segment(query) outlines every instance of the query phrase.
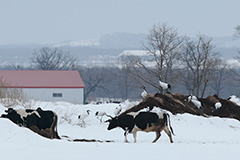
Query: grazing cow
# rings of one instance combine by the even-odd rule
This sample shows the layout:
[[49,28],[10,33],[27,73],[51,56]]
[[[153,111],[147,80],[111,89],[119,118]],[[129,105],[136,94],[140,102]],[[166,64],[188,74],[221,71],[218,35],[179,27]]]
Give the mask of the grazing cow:
[[[114,128],[118,127],[122,128],[125,132],[124,134],[125,138],[125,142],[128,142],[127,137],[128,133],[132,133],[134,138],[134,142],[136,142],[136,135],[137,131],[152,132],[156,132],[156,137],[153,141],[153,143],[157,141],[161,135],[160,131],[164,130],[169,137],[170,138],[170,142],[173,143],[172,136],[171,134],[175,135],[174,134],[170,123],[170,115],[164,112],[159,113],[147,112],[132,112],[130,113],[126,113],[128,114],[118,116],[107,121],[108,122],[110,122],[108,128],[106,129],[110,130]],[[168,121],[171,131],[170,133],[170,131],[168,127]]]
[[11,121],[20,126],[23,126],[29,128],[38,133],[48,138],[60,138],[57,133],[57,114],[51,111],[44,111],[40,108],[37,108],[37,110],[27,109],[19,109],[15,110],[12,108],[10,108],[4,112],[8,113],[6,114],[2,114],[1,117],[5,118],[9,118]]

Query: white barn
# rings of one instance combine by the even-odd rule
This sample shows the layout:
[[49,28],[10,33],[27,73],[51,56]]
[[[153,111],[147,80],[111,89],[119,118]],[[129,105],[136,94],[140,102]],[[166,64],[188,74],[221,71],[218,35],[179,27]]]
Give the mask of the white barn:
[[16,88],[22,90],[26,99],[29,100],[34,99],[32,100],[51,101],[64,101],[76,104],[84,104],[84,92],[85,86],[80,75],[78,71],[63,71],[41,70],[0,70],[0,78],[1,82],[8,85],[0,87],[9,88]]

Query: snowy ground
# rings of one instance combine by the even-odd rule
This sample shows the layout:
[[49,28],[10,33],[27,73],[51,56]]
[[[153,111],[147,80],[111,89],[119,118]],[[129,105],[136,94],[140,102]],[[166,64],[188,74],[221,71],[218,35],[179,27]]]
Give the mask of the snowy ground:
[[[164,159],[197,160],[209,159],[214,160],[228,159],[235,160],[239,159],[238,155],[240,147],[240,123],[238,120],[214,117],[208,118],[201,117],[188,114],[171,115],[171,123],[176,136],[173,136],[174,143],[170,144],[169,139],[163,131],[161,138],[154,144],[150,143],[155,137],[155,133],[148,133],[138,132],[137,139],[137,143],[124,143],[123,131],[119,129],[108,131],[106,123],[101,123],[94,115],[96,111],[104,111],[113,116],[114,109],[119,104],[105,104],[97,105],[93,104],[83,105],[75,105],[64,102],[49,103],[51,102],[31,102],[34,108],[41,106],[44,109],[50,109],[55,111],[58,115],[59,119],[58,128],[58,132],[60,136],[68,136],[72,139],[94,139],[103,141],[108,140],[115,141],[110,143],[88,142],[69,142],[66,137],[61,140],[50,140],[42,137],[34,133],[27,128],[19,127],[6,119],[0,119],[0,124],[1,128],[0,133],[0,155],[1,159],[16,160],[14,159],[29,160],[41,160],[52,159],[56,160],[77,159],[112,159],[116,160],[131,159]],[[82,123],[77,120],[77,116],[86,112],[87,110],[91,110],[90,116],[86,120],[85,128]],[[134,103],[126,102],[122,104],[123,110],[133,106]],[[4,113],[5,108],[0,103],[0,114]],[[133,142],[132,135],[128,135],[128,139]],[[105,116],[104,120],[109,119]]]

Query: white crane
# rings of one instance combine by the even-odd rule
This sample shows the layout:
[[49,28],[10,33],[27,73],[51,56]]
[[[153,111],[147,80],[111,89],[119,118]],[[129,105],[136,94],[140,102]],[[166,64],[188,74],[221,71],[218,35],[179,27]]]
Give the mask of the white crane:
[[86,113],[80,114],[78,117],[79,121],[82,122],[82,123],[85,127],[85,119],[89,116],[90,112],[90,110],[85,111],[88,113]]
[[215,109],[218,109],[222,107],[222,106],[221,102],[217,102],[216,104],[215,102]]
[[115,108],[114,113],[115,116],[117,116],[121,113],[122,109],[121,103],[119,106]]
[[188,98],[188,102],[192,102],[196,107],[200,108],[201,107],[201,103],[196,96],[195,96],[191,94]]
[[147,97],[148,93],[146,90],[145,86],[140,87],[143,89],[143,93],[142,91],[141,96],[143,99]]
[[105,116],[107,115],[106,112],[102,111],[97,111],[95,114],[96,117],[98,117],[96,118],[100,120],[101,123],[102,121],[103,116]]
[[165,90],[170,89],[171,89],[171,85],[167,83],[161,81],[159,77],[159,84],[161,88]]

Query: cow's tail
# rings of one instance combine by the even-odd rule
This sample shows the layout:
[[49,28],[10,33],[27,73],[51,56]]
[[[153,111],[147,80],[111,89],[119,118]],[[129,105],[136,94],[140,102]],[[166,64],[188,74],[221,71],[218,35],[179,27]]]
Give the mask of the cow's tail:
[[171,125],[170,119],[170,115],[168,113],[164,113],[163,116],[164,117],[164,121],[165,121],[167,126],[169,126],[170,130],[173,135],[175,135],[173,131],[173,129]]
[[51,135],[52,137],[50,138],[55,138],[60,139],[59,134],[58,136],[57,126],[58,118],[56,114],[57,113],[54,113],[53,118],[53,122],[51,126],[51,130],[54,132],[50,134],[53,134]]

